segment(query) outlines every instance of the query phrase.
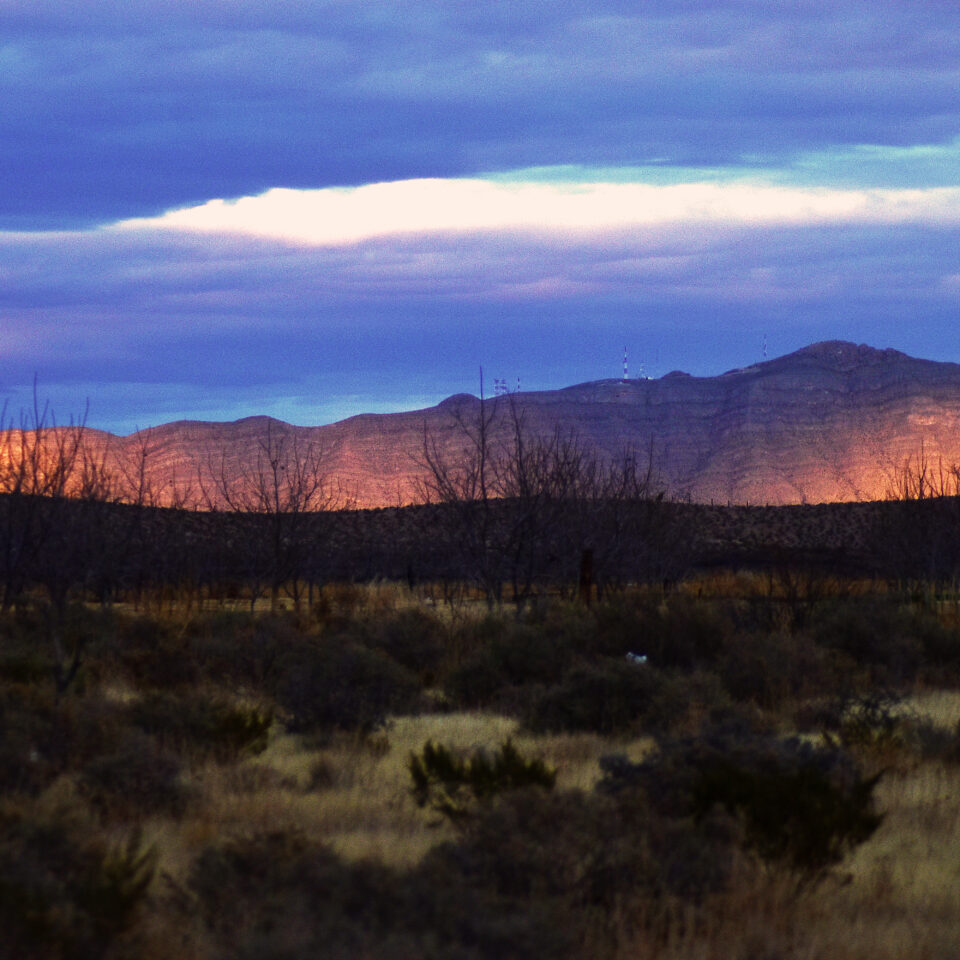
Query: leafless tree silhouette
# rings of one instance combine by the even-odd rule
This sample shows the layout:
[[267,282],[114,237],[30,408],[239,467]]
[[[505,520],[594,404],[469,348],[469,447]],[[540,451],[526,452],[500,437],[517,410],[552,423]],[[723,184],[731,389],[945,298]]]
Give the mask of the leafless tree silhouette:
[[252,593],[251,606],[265,587],[269,590],[272,608],[278,607],[281,589],[286,587],[295,605],[300,607],[305,576],[311,572],[311,559],[318,546],[318,527],[315,514],[335,508],[340,493],[326,473],[324,448],[315,442],[304,443],[293,429],[278,428],[269,420],[265,437],[257,442],[250,460],[241,460],[233,471],[226,452],[222,450],[219,465],[209,468],[207,477],[199,478],[205,504],[209,510],[226,509],[244,519],[249,561],[247,572]]

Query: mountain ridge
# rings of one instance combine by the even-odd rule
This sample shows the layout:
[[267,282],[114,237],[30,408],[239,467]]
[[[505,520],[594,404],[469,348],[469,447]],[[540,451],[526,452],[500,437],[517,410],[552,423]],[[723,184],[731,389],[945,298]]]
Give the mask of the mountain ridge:
[[[758,504],[810,503],[884,498],[905,462],[922,452],[929,462],[960,463],[960,364],[915,358],[893,349],[828,339],[788,354],[705,378],[674,370],[659,379],[590,381],[561,388],[484,399],[485,409],[502,409],[498,431],[509,432],[509,409],[532,435],[570,434],[603,456],[615,457],[626,449],[652,453],[655,471],[672,494],[699,502]],[[469,441],[457,417],[469,424],[482,403],[475,395],[460,392],[432,407],[386,414],[360,414],[321,427],[295,426],[263,415],[227,422],[177,420],[125,437],[101,435],[118,463],[146,450],[147,474],[155,490],[170,491],[192,485],[209,491],[216,477],[242,483],[270,443],[322,454],[322,468],[345,506],[384,507],[415,502],[424,481],[424,438],[451,465],[461,461]]]

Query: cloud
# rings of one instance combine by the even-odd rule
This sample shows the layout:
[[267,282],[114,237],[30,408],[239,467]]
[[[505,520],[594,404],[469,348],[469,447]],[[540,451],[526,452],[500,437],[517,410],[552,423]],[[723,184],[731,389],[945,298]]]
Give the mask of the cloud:
[[413,6],[395,0],[307,0],[293,5],[241,0],[171,4],[162,0],[9,0],[0,7],[0,158],[9,184],[0,226],[33,229],[100,224],[224,198],[258,195],[272,188],[316,188],[429,178],[460,178],[536,165],[631,166],[661,156],[678,165],[770,167],[802,154],[868,143],[899,147],[950,142],[960,130],[956,92],[960,76],[960,7],[945,3],[802,2],[764,3],[735,0],[694,5],[666,0],[638,5],[612,0],[556,4],[519,0],[511,4],[425,0]]
[[771,356],[819,339],[845,338],[941,359],[955,359],[956,265],[960,260],[960,230],[932,216],[893,223],[868,217],[795,221],[710,220],[657,222],[598,230],[488,230],[387,233],[330,245],[259,236],[150,228],[0,235],[0,339],[6,395],[16,408],[37,373],[43,393],[65,417],[90,397],[91,423],[123,430],[187,416],[221,420],[263,411],[302,423],[320,422],[368,409],[401,409],[476,387],[478,363],[492,376],[521,377],[527,390],[617,375],[623,345],[656,376],[676,367],[707,375],[759,358],[761,336],[769,334]]
[[301,190],[274,189],[262,195],[232,201],[216,200],[151,219],[119,223],[117,230],[161,230],[264,237],[332,247],[392,234],[461,233],[508,231],[590,233],[659,225],[727,224],[731,225],[922,222],[948,224],[960,223],[960,187],[862,190],[790,187],[743,183],[693,183],[662,186],[638,183],[547,183],[424,179],[343,189]]

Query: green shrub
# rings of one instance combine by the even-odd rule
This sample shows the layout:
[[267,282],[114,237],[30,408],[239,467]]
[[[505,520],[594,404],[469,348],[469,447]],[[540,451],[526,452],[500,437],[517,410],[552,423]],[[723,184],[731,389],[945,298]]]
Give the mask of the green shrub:
[[504,676],[500,667],[491,656],[481,653],[473,656],[451,671],[444,683],[444,696],[452,708],[469,710],[490,706],[509,699],[509,693],[513,688],[513,684]]
[[718,659],[716,668],[725,688],[735,700],[774,710],[782,707],[786,701],[835,693],[838,689],[849,687],[855,667],[846,656],[827,651],[811,642],[808,637],[783,632],[752,634],[738,634],[729,639]]
[[5,682],[19,684],[37,684],[50,681],[54,675],[55,667],[52,658],[40,649],[34,648],[15,650],[5,650],[0,656],[0,682]]
[[116,637],[111,646],[109,653],[121,674],[135,686],[141,688],[172,688],[190,685],[197,681],[199,674],[197,660],[192,651],[189,638],[171,622],[146,616],[138,616],[121,621]]
[[539,759],[525,759],[508,738],[492,755],[483,749],[476,750],[468,757],[459,757],[449,748],[428,741],[420,753],[412,752],[407,763],[412,782],[412,794],[419,807],[428,806],[452,820],[460,820],[471,813],[478,803],[487,803],[501,793],[530,786],[551,790],[555,784],[557,772]]
[[609,794],[525,789],[509,792],[465,822],[456,842],[435,848],[424,861],[425,870],[446,870],[450,885],[468,885],[502,901],[545,914],[569,938],[597,922],[614,921],[619,910],[629,909],[632,903],[674,898],[694,903],[707,894],[724,888],[730,877],[734,834],[722,824],[697,825],[692,818],[664,817],[639,804]]
[[549,632],[541,624],[490,618],[478,628],[488,632],[484,642],[474,647],[472,653],[447,676],[444,686],[445,693],[456,706],[469,709],[477,707],[495,705],[508,706],[524,698],[523,690],[532,686],[559,682],[572,662],[573,652],[568,641]]
[[287,712],[286,725],[292,732],[318,732],[340,730],[368,732],[382,725],[390,714],[414,711],[422,704],[421,689],[416,677],[383,653],[357,645],[341,645],[333,641],[324,641],[302,649],[287,662],[277,690],[277,702]]
[[260,753],[265,747],[273,716],[271,710],[214,699],[195,693],[178,695],[154,691],[130,706],[127,714],[132,724],[153,737],[164,747],[178,753],[187,753],[202,757],[211,755],[220,760],[231,759],[243,753]]
[[440,663],[445,651],[443,625],[433,616],[422,610],[412,608],[383,615],[364,624],[362,638],[364,643],[373,649],[380,649],[405,668],[417,675],[423,684],[432,684],[435,680]]
[[939,726],[928,720],[914,718],[908,722],[907,728],[910,738],[911,747],[924,759],[935,760],[951,764],[960,764],[960,721],[952,729]]
[[613,795],[625,790],[637,791],[659,812],[673,816],[687,815],[702,821],[718,807],[737,818],[742,825],[745,846],[764,860],[788,866],[806,879],[816,879],[874,833],[883,817],[875,811],[873,793],[880,776],[862,777],[849,755],[840,750],[817,748],[796,739],[780,740],[734,727],[722,727],[697,737],[663,742],[655,756],[636,765],[617,755],[600,761],[604,774],[600,789]]
[[857,665],[870,668],[873,682],[885,685],[900,686],[914,679],[923,662],[926,651],[953,647],[954,641],[947,639],[949,633],[932,614],[917,607],[905,606],[887,598],[868,597],[825,606],[811,624],[814,637],[821,645],[847,653]]
[[107,819],[138,819],[151,814],[161,813],[178,816],[185,810],[189,797],[189,791],[181,780],[181,768],[179,762],[168,753],[160,749],[152,739],[142,734],[129,733],[115,749],[90,761],[80,771],[79,785],[81,792],[98,812]]
[[560,683],[537,692],[530,700],[523,714],[523,724],[533,732],[579,732],[586,731],[609,735],[629,732],[638,728],[657,691],[662,676],[654,668],[625,661],[606,659],[596,664],[576,666]]
[[2,929],[3,955],[20,960],[97,960],[107,955],[111,945],[132,926],[152,880],[156,861],[155,850],[144,846],[137,830],[118,845],[109,845],[100,832],[76,808],[58,807],[52,811],[36,810],[27,813],[9,806],[0,810],[0,925]]
[[378,957],[382,960],[486,960],[559,960],[570,956],[571,940],[560,934],[566,922],[563,916],[546,915],[537,903],[514,902],[497,896],[482,881],[474,883],[451,862],[441,858],[402,873],[375,862],[346,863],[325,845],[293,832],[275,832],[229,839],[204,849],[191,866],[187,885],[190,896],[183,904],[187,923],[197,918],[214,955],[241,960],[322,956],[340,958]]
[[282,673],[286,661],[292,654],[310,641],[310,633],[294,615],[283,612],[256,615],[245,612],[221,611],[196,617],[186,625],[185,636],[190,645],[190,655],[194,658],[200,674],[209,682],[244,689],[256,695],[261,695],[273,689]]
[[114,748],[122,734],[118,709],[98,696],[75,696],[56,698],[52,685],[8,685],[0,684],[0,791],[37,793],[62,774],[76,769],[92,758]]
[[658,674],[658,683],[653,687],[642,715],[643,731],[657,734],[664,733],[676,735],[699,729],[705,720],[728,714],[735,707],[721,680],[715,673],[699,670],[689,673]]

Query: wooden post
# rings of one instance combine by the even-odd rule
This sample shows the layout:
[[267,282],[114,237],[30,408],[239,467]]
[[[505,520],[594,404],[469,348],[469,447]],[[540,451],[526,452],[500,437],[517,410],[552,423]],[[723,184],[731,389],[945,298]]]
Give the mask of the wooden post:
[[582,550],[580,565],[579,588],[579,599],[587,606],[591,605],[593,580],[593,550],[589,548]]

